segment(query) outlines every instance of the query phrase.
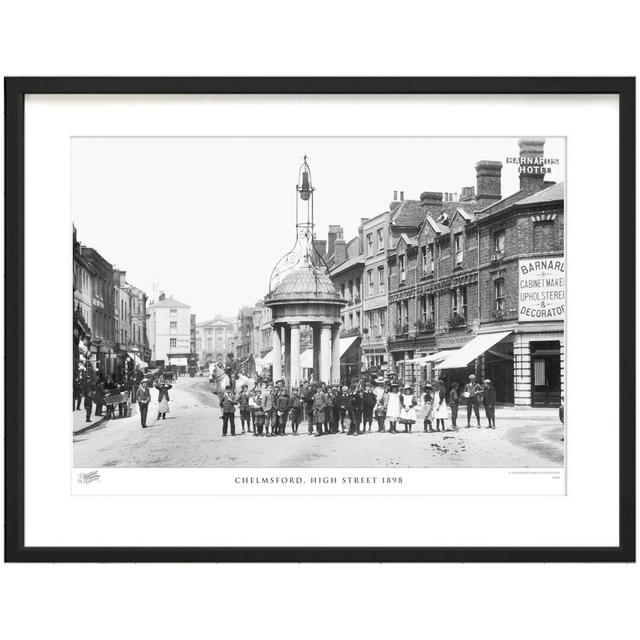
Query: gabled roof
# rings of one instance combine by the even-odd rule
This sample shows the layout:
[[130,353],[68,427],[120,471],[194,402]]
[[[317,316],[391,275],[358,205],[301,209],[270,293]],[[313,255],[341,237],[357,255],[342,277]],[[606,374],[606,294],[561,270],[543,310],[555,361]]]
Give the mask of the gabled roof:
[[422,234],[425,227],[429,227],[436,235],[446,234],[450,231],[449,227],[440,223],[433,219],[432,215],[428,214],[425,218],[425,220],[418,233],[418,236]]
[[401,233],[395,246],[398,247],[401,241],[408,247],[416,247],[418,244],[417,240],[417,236],[410,237],[405,233]]
[[190,308],[190,306],[181,302],[177,300],[172,297],[168,297],[161,300],[158,300],[152,304],[147,307],[149,308]]
[[560,182],[540,191],[517,202],[517,207],[550,202],[564,200],[564,182]]

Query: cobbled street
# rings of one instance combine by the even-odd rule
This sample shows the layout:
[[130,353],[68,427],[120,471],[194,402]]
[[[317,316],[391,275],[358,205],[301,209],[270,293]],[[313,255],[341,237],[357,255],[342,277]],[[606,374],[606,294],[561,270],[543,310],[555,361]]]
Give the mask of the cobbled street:
[[[300,425],[299,434],[294,436],[288,423],[286,436],[254,437],[252,433],[242,434],[237,416],[236,437],[222,437],[222,422],[217,400],[206,377],[184,378],[178,380],[171,391],[170,411],[165,420],[157,420],[157,392],[153,389],[147,429],[142,429],[136,407],[131,417],[108,420],[96,428],[74,435],[74,466],[82,468],[119,467],[272,467],[276,468],[321,467],[489,467],[562,467],[564,453],[563,428],[554,409],[497,409],[495,430],[475,428],[424,434],[421,425],[415,425],[412,433],[378,433],[374,431],[354,437],[342,433],[317,437],[308,435],[306,422]],[[462,410],[459,425],[464,426],[466,415]]]

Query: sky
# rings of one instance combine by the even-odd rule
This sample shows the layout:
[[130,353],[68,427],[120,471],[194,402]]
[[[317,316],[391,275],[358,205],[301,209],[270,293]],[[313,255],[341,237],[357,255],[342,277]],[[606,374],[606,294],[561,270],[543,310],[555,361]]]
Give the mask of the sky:
[[[307,154],[315,189],[314,204],[317,238],[326,238],[329,224],[343,225],[345,241],[355,236],[361,218],[370,218],[387,210],[394,191],[404,191],[406,199],[418,199],[422,191],[460,192],[462,187],[476,185],[475,164],[480,160],[502,161],[502,197],[518,190],[517,166],[504,161],[519,154],[517,138],[367,138],[295,137],[101,138],[89,137],[72,139],[72,216],[80,243],[96,248],[108,261],[127,272],[127,280],[153,297],[162,291],[191,306],[198,322],[220,315],[236,317],[239,307],[253,304],[268,292],[270,272],[279,258],[294,246],[295,234],[295,188],[303,156]],[[559,159],[546,180],[565,180],[565,138],[546,138],[544,157]]]

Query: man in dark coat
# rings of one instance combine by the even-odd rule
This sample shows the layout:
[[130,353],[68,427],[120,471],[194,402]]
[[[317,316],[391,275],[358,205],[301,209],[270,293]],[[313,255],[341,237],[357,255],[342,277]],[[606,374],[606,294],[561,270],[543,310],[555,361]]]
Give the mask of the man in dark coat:
[[101,377],[99,377],[94,390],[94,395],[93,400],[96,405],[95,416],[102,416],[102,408],[104,404],[105,394],[105,386],[103,381]]
[[349,412],[351,423],[349,435],[358,435],[360,432],[359,428],[362,420],[363,400],[363,392],[357,389],[353,389],[349,397]]
[[290,398],[286,388],[282,387],[277,393],[275,401],[276,421],[276,435],[284,435],[290,407]]
[[485,378],[483,389],[483,404],[488,422],[489,423],[487,428],[491,428],[495,429],[495,416],[496,394],[495,388],[493,386],[491,380]]
[[80,410],[81,406],[82,391],[83,387],[82,382],[80,378],[76,377],[73,382],[73,410]]
[[83,391],[82,391],[84,398],[84,406],[86,414],[86,422],[88,423],[92,422],[91,420],[91,416],[93,404],[94,386],[91,381],[87,379],[84,384]]
[[371,382],[367,382],[365,391],[362,397],[363,425],[363,432],[367,430],[367,423],[368,425],[368,431],[371,431],[374,410],[378,399],[373,391],[373,386]]

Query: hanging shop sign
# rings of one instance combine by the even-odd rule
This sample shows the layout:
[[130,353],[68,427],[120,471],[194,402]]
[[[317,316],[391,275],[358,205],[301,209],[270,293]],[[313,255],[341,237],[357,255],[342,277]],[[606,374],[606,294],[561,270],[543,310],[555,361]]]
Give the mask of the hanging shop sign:
[[565,314],[565,257],[551,257],[553,258],[529,259],[520,259],[518,275],[518,313],[519,321],[530,322],[556,320],[564,320]]

